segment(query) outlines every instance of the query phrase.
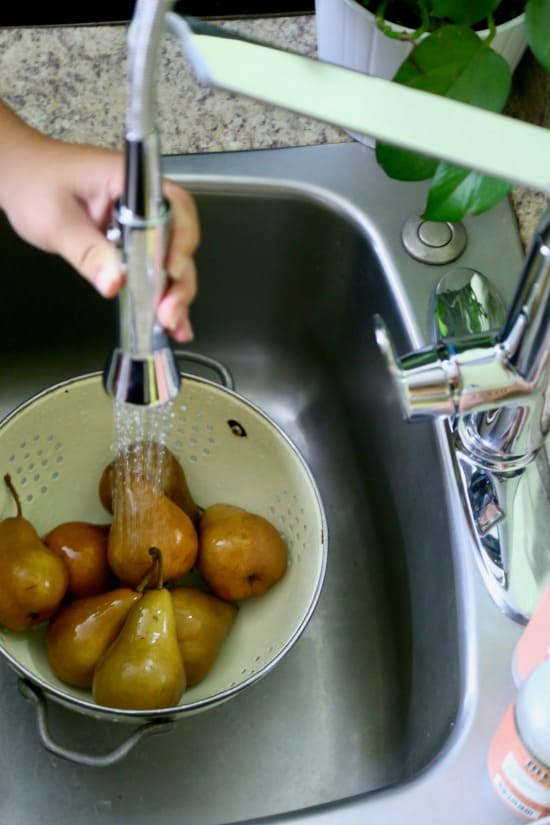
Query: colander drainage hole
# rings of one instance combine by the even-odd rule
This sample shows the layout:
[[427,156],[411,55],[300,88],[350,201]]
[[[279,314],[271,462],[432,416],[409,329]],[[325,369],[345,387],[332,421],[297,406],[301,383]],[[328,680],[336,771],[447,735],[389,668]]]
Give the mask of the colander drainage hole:
[[232,433],[238,437],[247,437],[247,433],[245,429],[238,421],[232,419],[228,419],[227,423]]

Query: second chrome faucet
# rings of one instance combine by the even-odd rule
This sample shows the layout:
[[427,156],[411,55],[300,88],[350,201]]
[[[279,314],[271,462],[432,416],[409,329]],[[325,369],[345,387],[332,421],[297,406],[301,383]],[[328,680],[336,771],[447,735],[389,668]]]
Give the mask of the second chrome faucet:
[[550,427],[550,211],[543,219],[536,233],[520,275],[518,287],[502,329],[455,337],[452,330],[432,348],[397,357],[383,320],[376,318],[376,337],[396,384],[405,415],[410,419],[448,416],[451,449],[467,518],[472,530],[484,579],[494,599],[507,614],[519,621],[528,621],[550,575],[550,475],[547,438]]

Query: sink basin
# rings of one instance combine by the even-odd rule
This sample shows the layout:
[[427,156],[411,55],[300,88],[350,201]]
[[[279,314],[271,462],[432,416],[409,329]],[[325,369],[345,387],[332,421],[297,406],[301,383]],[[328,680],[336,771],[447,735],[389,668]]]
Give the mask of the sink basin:
[[[329,555],[324,589],[314,616],[300,641],[273,673],[225,705],[180,722],[172,733],[149,739],[107,772],[73,765],[49,754],[39,743],[32,707],[18,694],[14,672],[0,661],[2,733],[11,746],[0,753],[0,818],[15,825],[36,821],[63,823],[128,822],[191,823],[224,823],[316,811],[342,818],[338,806],[412,787],[457,749],[473,701],[468,599],[476,575],[465,571],[448,496],[444,427],[430,423],[405,424],[374,340],[372,317],[381,312],[403,352],[428,337],[428,295],[442,271],[410,260],[400,245],[400,226],[421,202],[418,186],[405,187],[384,179],[364,146],[352,145],[166,160],[166,171],[196,194],[204,239],[197,259],[201,286],[192,315],[197,338],[189,349],[217,359],[233,373],[237,391],[267,411],[302,451],[319,486],[328,519]],[[100,369],[111,345],[114,307],[100,298],[61,261],[24,245],[3,220],[0,235],[8,297],[0,310],[2,335],[0,412],[4,414],[34,393],[65,378]],[[116,724],[96,721],[52,704],[49,723],[60,741],[94,753],[111,747],[123,736]],[[461,266],[473,256],[479,268],[499,270],[504,297],[519,267],[520,249],[513,237],[489,255],[482,232],[511,218],[504,207],[473,232]],[[492,655],[505,650],[514,633],[504,629]]]

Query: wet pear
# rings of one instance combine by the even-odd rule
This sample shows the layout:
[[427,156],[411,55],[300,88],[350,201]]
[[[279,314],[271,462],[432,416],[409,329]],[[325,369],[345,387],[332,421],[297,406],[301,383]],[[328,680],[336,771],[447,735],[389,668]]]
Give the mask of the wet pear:
[[188,686],[194,685],[203,679],[210,670],[235,620],[238,610],[236,605],[222,600],[213,595],[195,588],[181,586],[171,589],[171,594],[175,612],[177,638],[184,664]]
[[262,594],[284,575],[287,565],[286,547],[278,531],[267,519],[238,507],[225,504],[215,504],[205,510],[199,523],[199,550],[197,562],[198,570],[214,594],[223,599],[237,601]]
[[61,523],[51,530],[42,538],[46,545],[62,558],[68,568],[69,578],[67,596],[74,600],[104,592],[108,589],[111,582],[111,573],[107,558],[107,548],[110,525],[102,525],[79,521]]
[[17,515],[0,521],[0,624],[12,630],[22,630],[46,620],[57,610],[66,592],[69,578],[66,566],[56,553],[45,546],[32,524],[23,517],[19,498],[9,475],[5,475],[4,480],[16,503]]
[[138,591],[128,588],[118,588],[112,591],[75,600],[64,605],[49,622],[46,634],[46,652],[52,670],[61,680],[70,685],[82,688],[90,688],[96,666],[100,658],[119,633],[132,605],[142,596]]
[[198,538],[193,524],[189,516],[160,490],[155,488],[146,478],[134,478],[124,488],[117,497],[114,516],[110,531],[108,545],[108,561],[113,572],[122,583],[133,586],[138,584],[150,566],[149,548],[154,545],[162,551],[165,582],[175,581],[187,573],[194,565],[198,549]]
[[175,455],[164,445],[151,441],[141,441],[132,444],[105,468],[100,480],[99,493],[102,504],[109,512],[114,513],[113,496],[118,478],[122,485],[126,476],[131,478],[135,476],[148,478],[158,487],[195,522],[199,516],[199,510],[189,489],[184,470]]
[[177,639],[175,614],[171,596],[168,590],[162,586],[162,567],[160,563],[158,577],[159,585],[154,589],[146,590],[139,601],[132,606],[120,632],[97,664],[94,675],[92,689],[94,700],[100,705],[115,708],[137,710],[151,710],[172,707],[178,703],[186,687],[185,671]]

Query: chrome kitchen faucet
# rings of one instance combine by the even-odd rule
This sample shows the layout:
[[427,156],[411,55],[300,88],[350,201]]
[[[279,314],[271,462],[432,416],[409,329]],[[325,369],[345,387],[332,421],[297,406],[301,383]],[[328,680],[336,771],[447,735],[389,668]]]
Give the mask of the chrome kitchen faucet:
[[125,178],[123,195],[115,210],[114,223],[110,236],[119,246],[127,271],[126,282],[119,296],[118,339],[104,371],[105,390],[117,400],[138,405],[152,405],[169,401],[177,394],[181,381],[169,339],[156,318],[156,306],[167,282],[163,266],[169,223],[169,207],[163,196],[160,167],[160,150],[155,114],[155,84],[160,46],[165,27],[165,15],[173,0],[138,0],[128,37],[129,86],[126,119],[125,150]]
[[[450,443],[467,517],[474,535],[482,571],[492,596],[507,614],[520,621],[528,620],[545,585],[550,578],[550,474],[547,437],[550,424],[549,376],[550,367],[550,217],[549,211],[540,223],[527,255],[516,293],[501,331],[454,337],[452,330],[433,347],[397,358],[384,322],[376,318],[376,337],[396,384],[405,414],[410,419],[446,416],[450,422]],[[472,305],[465,313],[476,312]]]
[[[129,274],[120,299],[120,337],[105,373],[105,387],[112,396],[136,404],[151,404],[171,398],[178,392],[179,376],[170,344],[155,318],[155,304],[164,287],[163,260],[169,214],[161,190],[159,145],[154,119],[154,83],[160,43],[165,27],[178,37],[197,75],[204,82],[357,130],[356,112],[362,113],[359,128],[402,146],[403,137],[388,118],[387,94],[413,113],[422,103],[435,117],[415,117],[415,149],[438,155],[437,147],[445,146],[449,159],[486,172],[485,164],[496,163],[493,173],[510,178],[508,155],[517,140],[530,150],[523,153],[527,166],[517,180],[550,192],[550,182],[528,161],[546,156],[548,137],[546,130],[404,87],[243,40],[231,33],[168,13],[173,0],[138,0],[129,35],[130,78],[126,140],[126,182],[124,196],[116,212],[116,231]],[[550,331],[550,211],[542,220],[526,258],[518,289],[502,329],[473,335],[451,330],[433,347],[398,358],[381,318],[376,320],[376,336],[396,382],[407,418],[448,417],[450,444],[467,517],[475,537],[481,569],[492,596],[507,614],[520,621],[527,621],[550,575],[550,472],[547,447],[550,413],[548,394]],[[456,111],[469,121],[473,132],[481,136],[498,123],[503,137],[500,153],[483,154],[484,143],[453,142],[452,119],[445,115]],[[342,93],[328,98],[325,90],[329,79]],[[436,119],[443,132],[438,138],[433,129]],[[368,107],[357,104],[369,92]],[[379,96],[381,83],[387,93]]]

